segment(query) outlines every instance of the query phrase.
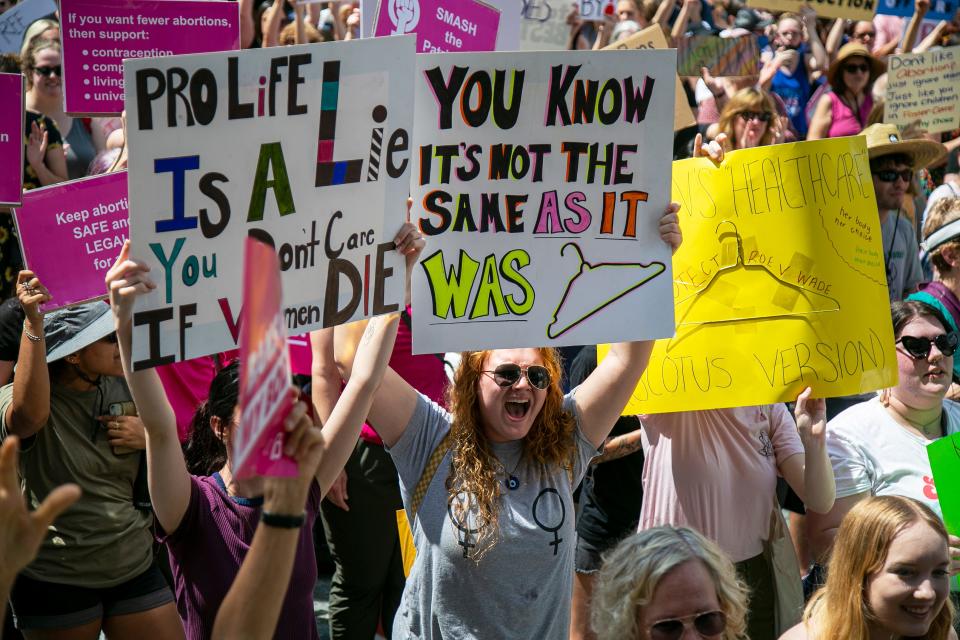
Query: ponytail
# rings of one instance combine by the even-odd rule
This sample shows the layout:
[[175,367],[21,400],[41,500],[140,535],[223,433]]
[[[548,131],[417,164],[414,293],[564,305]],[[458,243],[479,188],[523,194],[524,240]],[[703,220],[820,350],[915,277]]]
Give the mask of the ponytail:
[[217,416],[223,429],[232,423],[234,411],[238,401],[239,385],[239,363],[235,361],[219,371],[212,381],[208,399],[199,406],[191,422],[190,434],[184,450],[184,455],[188,471],[191,475],[207,476],[219,471],[227,461],[227,451],[221,435],[216,433],[211,426],[211,419]]

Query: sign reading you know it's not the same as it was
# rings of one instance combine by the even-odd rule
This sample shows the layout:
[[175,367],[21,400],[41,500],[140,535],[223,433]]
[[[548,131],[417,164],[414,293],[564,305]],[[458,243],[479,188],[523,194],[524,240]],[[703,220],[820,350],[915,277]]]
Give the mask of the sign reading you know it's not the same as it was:
[[[138,300],[134,315],[134,367],[143,368],[235,348],[243,316],[240,246],[249,234],[275,246],[282,270],[284,319],[290,335],[399,310],[404,298],[404,260],[392,250],[394,236],[404,222],[409,183],[413,90],[411,83],[393,81],[414,68],[415,38],[408,36],[126,61],[127,99],[132,255],[148,263],[159,287]],[[169,79],[182,76],[205,87],[184,100],[169,98]]]
[[413,180],[414,220],[427,237],[427,248],[413,274],[414,353],[488,348],[592,344],[605,339],[630,340],[670,335],[673,331],[670,250],[659,237],[658,223],[668,202],[677,54],[671,50],[525,53],[421,54],[417,59]]
[[[120,115],[124,105],[123,60],[238,49],[240,42],[239,3],[207,0],[60,0],[62,18],[61,37],[63,45],[63,76],[65,111],[72,115]],[[184,84],[179,90],[187,94],[191,88]],[[174,84],[179,80],[171,77],[169,84]]]

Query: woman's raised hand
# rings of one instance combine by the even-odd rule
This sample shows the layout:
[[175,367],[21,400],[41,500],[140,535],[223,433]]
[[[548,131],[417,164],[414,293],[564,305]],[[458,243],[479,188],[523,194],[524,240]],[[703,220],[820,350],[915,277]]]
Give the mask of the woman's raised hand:
[[811,398],[812,390],[808,386],[797,398],[794,413],[800,437],[805,449],[811,447],[824,446],[826,441],[826,406],[824,398]]
[[40,309],[40,305],[51,300],[51,296],[47,289],[31,270],[23,270],[18,273],[16,290],[19,301],[28,321],[35,326],[42,325],[43,315]]
[[137,297],[156,288],[155,284],[148,274],[150,270],[149,266],[130,257],[130,241],[126,240],[114,264],[109,270],[105,278],[111,304],[118,326],[128,323],[131,319],[134,302]]

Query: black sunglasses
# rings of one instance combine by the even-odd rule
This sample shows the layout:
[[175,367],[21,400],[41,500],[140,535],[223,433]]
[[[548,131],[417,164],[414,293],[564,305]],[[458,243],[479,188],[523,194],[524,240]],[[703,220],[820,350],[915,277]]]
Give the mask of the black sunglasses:
[[768,122],[771,118],[771,114],[768,112],[763,112],[743,111],[737,115],[745,121],[757,120],[761,122]]
[[547,389],[551,383],[551,379],[549,371],[546,367],[538,365],[531,365],[526,367],[522,367],[517,364],[503,364],[490,371],[482,371],[486,374],[490,374],[495,383],[502,388],[510,387],[514,385],[525,375],[530,385],[538,389],[543,390]]
[[857,63],[853,63],[844,65],[844,70],[849,73],[855,73],[859,72],[864,73],[868,72],[870,69],[869,65],[865,63],[855,64]]
[[709,637],[719,635],[726,629],[726,615],[721,611],[711,611],[678,619],[660,620],[649,627],[649,636],[651,640],[679,640],[692,619],[692,625],[699,635]]
[[948,333],[939,335],[932,339],[924,337],[904,336],[897,340],[897,344],[901,344],[910,356],[916,359],[926,359],[929,355],[933,344],[935,344],[937,348],[944,357],[950,357],[955,353],[960,343],[960,336],[955,332]]
[[913,174],[912,168],[899,171],[891,170],[885,170],[872,173],[879,181],[886,183],[893,183],[899,178],[908,183],[912,180]]
[[34,70],[40,75],[44,77],[48,77],[54,74],[62,78],[62,65],[56,65],[54,66],[37,66]]

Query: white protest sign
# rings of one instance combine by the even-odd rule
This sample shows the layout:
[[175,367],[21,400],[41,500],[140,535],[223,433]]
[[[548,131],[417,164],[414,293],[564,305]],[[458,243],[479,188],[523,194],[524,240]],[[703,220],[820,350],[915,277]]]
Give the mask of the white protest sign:
[[886,93],[885,122],[906,126],[919,121],[920,127],[929,133],[936,133],[952,130],[960,126],[960,46],[922,52],[890,56],[888,66],[888,81]]
[[521,50],[532,51],[565,50],[570,38],[570,27],[566,22],[566,15],[569,8],[567,4],[556,0],[523,0],[520,45]]
[[615,8],[615,0],[578,0],[578,6],[580,17],[586,21],[604,21],[607,16],[613,15]]
[[0,15],[0,53],[19,53],[22,45],[23,34],[32,22],[54,13],[58,9],[55,0],[27,0],[15,4]]
[[143,368],[235,348],[242,319],[242,250],[245,236],[252,235],[276,247],[282,271],[284,316],[288,332],[294,335],[399,309],[404,297],[404,261],[391,249],[394,236],[405,219],[409,177],[413,90],[407,79],[414,64],[414,37],[398,37],[126,61],[130,210],[133,255],[149,264],[159,287],[139,300],[134,316],[134,367]]
[[633,50],[608,52],[537,52],[470,54],[422,54],[417,56],[413,180],[414,220],[427,237],[427,247],[414,273],[414,353],[509,347],[562,346],[669,336],[674,332],[670,249],[659,239],[658,222],[670,198],[676,50]]

